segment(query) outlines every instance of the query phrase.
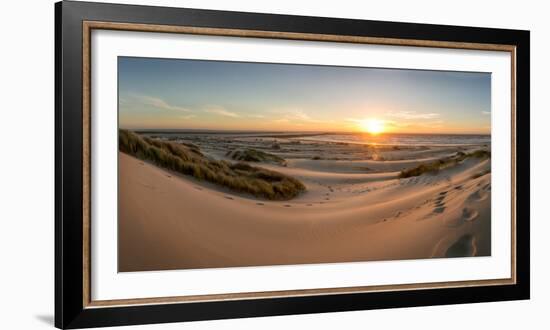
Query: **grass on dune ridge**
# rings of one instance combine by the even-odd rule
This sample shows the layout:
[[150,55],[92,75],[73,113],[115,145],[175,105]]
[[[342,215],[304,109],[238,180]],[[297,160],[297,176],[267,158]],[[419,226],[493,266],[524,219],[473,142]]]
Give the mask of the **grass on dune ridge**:
[[425,173],[436,173],[440,170],[451,167],[460,163],[468,158],[474,158],[483,159],[490,158],[491,154],[490,151],[484,150],[477,150],[469,153],[459,152],[455,155],[438,160],[433,162],[422,164],[412,168],[401,171],[398,178],[407,178],[421,175]]
[[285,165],[286,163],[285,159],[273,154],[254,149],[249,148],[245,149],[240,149],[228,151],[225,155],[234,160],[253,162],[269,162],[282,165]]
[[197,179],[207,181],[230,189],[237,192],[250,194],[257,197],[272,200],[288,200],[305,191],[305,187],[299,180],[274,171],[251,166],[245,163],[232,163],[222,160],[215,160],[205,157],[196,146],[183,144],[144,137],[130,131],[120,129],[119,134],[119,150],[140,159],[152,162],[158,166],[186,175],[190,175]]

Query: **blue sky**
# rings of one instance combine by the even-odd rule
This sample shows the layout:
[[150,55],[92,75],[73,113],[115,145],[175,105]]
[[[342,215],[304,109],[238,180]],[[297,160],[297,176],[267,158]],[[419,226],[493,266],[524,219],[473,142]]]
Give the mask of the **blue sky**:
[[489,73],[477,73],[361,68],[353,67],[186,60],[119,57],[119,116],[121,128],[151,128],[320,131],[361,131],[365,120],[375,120],[382,123],[386,132],[450,133],[490,133],[490,118],[491,78]]

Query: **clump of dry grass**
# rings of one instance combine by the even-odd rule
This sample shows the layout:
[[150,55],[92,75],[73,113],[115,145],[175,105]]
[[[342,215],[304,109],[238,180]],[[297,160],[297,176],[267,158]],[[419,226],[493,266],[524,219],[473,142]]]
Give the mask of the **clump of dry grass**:
[[474,158],[483,159],[490,158],[490,151],[484,150],[477,150],[469,153],[459,152],[458,151],[455,155],[438,160],[433,162],[421,164],[413,168],[402,170],[399,175],[399,178],[407,178],[421,175],[425,173],[436,173],[440,170],[454,166],[460,163],[468,158]]
[[234,160],[242,161],[255,162],[266,162],[278,164],[285,165],[286,163],[285,159],[273,154],[254,149],[246,148],[248,149],[240,149],[229,151],[225,155],[229,157]]
[[223,160],[219,161],[208,158],[202,154],[197,146],[166,141],[144,137],[127,130],[119,130],[119,150],[140,159],[152,162],[159,166],[185,175],[189,175],[200,180],[204,180],[230,189],[237,192],[250,194],[257,197],[272,200],[288,200],[305,191],[305,187],[299,180],[274,171],[251,166],[245,163],[231,163]]

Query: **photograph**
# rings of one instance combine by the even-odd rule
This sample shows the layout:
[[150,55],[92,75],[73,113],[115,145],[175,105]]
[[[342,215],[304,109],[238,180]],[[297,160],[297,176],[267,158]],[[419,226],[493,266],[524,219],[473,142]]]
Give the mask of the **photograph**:
[[[25,206],[13,209],[21,213],[40,202],[53,204],[53,238],[44,227],[29,233],[48,238],[53,255],[36,260],[53,268],[54,290],[49,287],[45,302],[56,301],[50,323],[62,329],[155,324],[161,327],[182,327],[174,322],[206,321],[238,328],[246,317],[253,328],[266,328],[254,321],[271,323],[292,314],[290,328],[301,328],[300,315],[308,322],[335,315],[330,328],[352,324],[388,326],[388,320],[404,323],[402,313],[431,306],[453,313],[471,303],[482,306],[481,318],[510,325],[502,315],[533,314],[531,300],[532,266],[533,233],[544,236],[549,230],[532,230],[532,209],[533,183],[540,183],[546,174],[531,169],[548,163],[533,160],[533,142],[545,143],[533,136],[532,122],[544,127],[547,121],[534,119],[530,106],[531,81],[540,68],[531,71],[531,39],[545,34],[533,34],[519,7],[499,16],[479,7],[478,21],[468,6],[434,13],[417,9],[421,17],[410,21],[410,7],[400,16],[391,5],[392,16],[338,3],[316,11],[214,6],[197,7],[69,1],[56,2],[51,37],[56,56],[37,56],[50,63],[39,67],[55,75],[50,88],[26,88],[17,105],[53,99],[54,116],[50,135],[38,133],[48,121],[21,111],[21,120],[8,120],[12,136],[29,140],[28,145],[54,137],[52,168],[38,180],[26,180],[36,172],[36,161],[44,159],[42,146],[31,152],[11,142],[36,160],[9,159],[8,166],[32,167],[20,176],[7,171],[25,194]],[[26,181],[53,184],[50,198],[30,198]],[[440,327],[449,317],[420,317]],[[368,315],[363,321],[341,319],[343,315]],[[42,115],[47,112],[42,105],[29,107]],[[43,40],[34,38],[27,53]],[[27,257],[20,260],[35,260],[36,250]]]
[[491,73],[279,63],[267,63],[118,56],[118,272],[309,264],[491,256]]

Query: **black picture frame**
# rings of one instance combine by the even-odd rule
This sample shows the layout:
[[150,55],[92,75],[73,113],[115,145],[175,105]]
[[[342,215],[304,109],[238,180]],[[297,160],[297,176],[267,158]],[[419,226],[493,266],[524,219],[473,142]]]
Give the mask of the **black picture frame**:
[[[204,320],[345,311],[432,305],[440,305],[526,299],[530,297],[530,138],[529,133],[530,111],[530,31],[357,20],[174,8],[63,1],[55,5],[55,194],[55,325],[59,328],[77,328]],[[516,50],[516,205],[516,283],[512,285],[491,285],[413,290],[337,294],[219,301],[140,305],[94,308],[85,307],[84,287],[83,226],[83,155],[83,21],[97,21],[284,32],[414,40],[513,45]]]

